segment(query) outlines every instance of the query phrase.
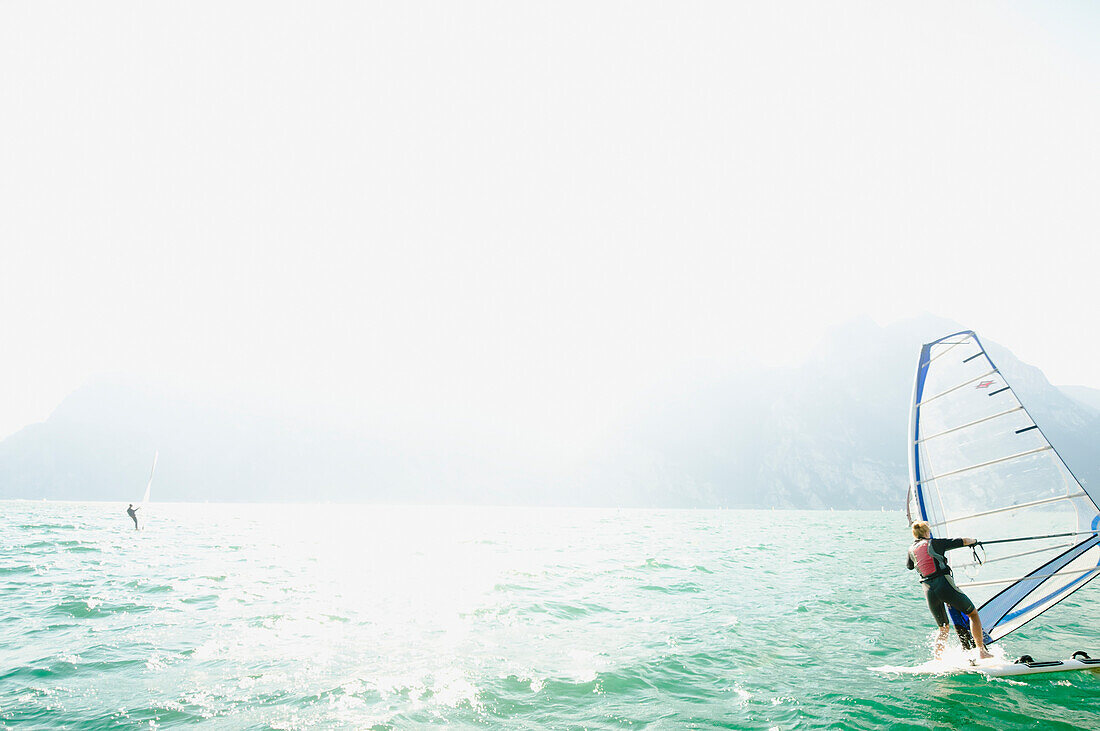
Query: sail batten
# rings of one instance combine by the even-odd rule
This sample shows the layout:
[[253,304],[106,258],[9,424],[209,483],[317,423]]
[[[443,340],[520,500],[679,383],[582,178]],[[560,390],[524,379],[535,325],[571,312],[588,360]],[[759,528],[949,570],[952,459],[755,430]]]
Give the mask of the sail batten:
[[1088,495],[1083,491],[1068,495],[1062,495],[1040,500],[997,508],[982,512],[959,516],[939,523],[930,524],[931,527],[937,527],[945,525],[949,523],[955,523],[996,514],[1016,511],[1022,509],[1033,507],[1065,500],[1069,500]]
[[[989,542],[983,562],[973,562],[961,554],[952,560],[953,567],[968,569],[970,582],[963,584],[976,604],[991,641],[1001,638],[1043,613],[1100,573],[1100,511],[1059,455],[972,331],[963,331],[924,345],[918,362],[910,414],[910,492],[908,500],[910,520],[927,520],[937,538],[973,537]],[[1067,545],[1065,536],[1081,533],[1092,536],[1080,543]],[[1032,544],[1026,547],[1014,545],[1023,533]]]
[[1054,573],[1029,576],[1017,577],[980,582],[969,582],[955,583],[960,588],[967,588],[1019,582],[1025,580],[1046,579],[1058,576],[1082,574],[1094,572],[1100,572],[1100,566],[1075,570],[1065,570]]
[[967,381],[959,384],[937,394],[917,404],[917,406],[923,406],[955,392],[984,378],[986,378],[997,373],[997,370],[995,369],[974,377]]
[[939,474],[920,482],[928,482],[956,475],[965,472],[995,465],[1004,462],[1017,459],[1053,448],[1050,445],[1026,451],[981,463],[957,469]]
[[1016,407],[958,426],[950,428],[940,432],[923,437],[918,443],[923,442],[943,436],[1005,416],[1009,415],[1022,410],[1023,406],[1016,406]]
[[926,367],[936,360],[946,355],[957,346],[964,344],[968,341],[964,340],[950,342],[945,340],[941,342],[949,347],[945,348],[935,356],[930,358],[928,362],[923,365]]

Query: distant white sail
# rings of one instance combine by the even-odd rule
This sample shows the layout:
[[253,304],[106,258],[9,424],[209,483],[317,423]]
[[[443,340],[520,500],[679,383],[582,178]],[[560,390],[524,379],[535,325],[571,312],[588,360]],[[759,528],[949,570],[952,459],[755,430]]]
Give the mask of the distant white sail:
[[141,504],[144,508],[148,503],[150,499],[151,487],[159,454],[159,450],[155,452],[153,463],[147,485]]
[[1100,510],[1051,445],[992,361],[973,332],[963,331],[922,346],[910,415],[909,465],[910,469],[909,519],[928,521],[935,537],[974,537],[981,541],[1006,541],[984,547],[985,557],[980,563],[960,548],[949,555],[959,587],[975,601],[985,630],[994,641],[1021,627],[1100,574]]

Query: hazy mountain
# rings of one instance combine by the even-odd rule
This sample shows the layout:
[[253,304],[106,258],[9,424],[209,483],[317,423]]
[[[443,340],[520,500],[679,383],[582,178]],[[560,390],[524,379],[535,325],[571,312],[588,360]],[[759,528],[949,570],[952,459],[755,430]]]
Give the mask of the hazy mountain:
[[321,423],[197,397],[146,384],[101,380],[83,387],[62,402],[46,422],[32,425],[0,442],[0,497],[138,501],[155,451],[160,452],[153,499],[165,501],[442,501],[503,502],[494,486],[523,484],[523,475],[512,470],[507,461],[471,452],[456,442],[428,447],[368,438]]
[[[583,460],[554,466],[497,448],[488,440],[390,438],[384,424],[375,425],[372,438],[300,416],[293,417],[175,392],[166,388],[115,380],[99,380],[73,393],[44,423],[32,425],[0,442],[0,498],[139,500],[154,449],[162,453],[154,495],[158,500],[455,502],[645,506],[901,508],[907,487],[907,419],[916,359],[921,344],[962,328],[948,321],[925,317],[882,328],[868,320],[855,321],[833,332],[801,367],[782,369],[742,368],[729,373],[680,380],[640,412],[624,416],[621,427]],[[1100,463],[1094,446],[1100,443],[1100,412],[1089,404],[1100,392],[1075,386],[1066,393],[1050,385],[1039,370],[1019,361],[1002,347],[986,342],[990,354],[1079,478],[1100,485]]]
[[[638,472],[631,484],[658,489],[667,474],[682,475],[678,496],[682,502],[699,505],[802,507],[902,507],[907,488],[908,413],[920,345],[963,328],[956,323],[928,316],[881,328],[869,320],[855,321],[833,332],[800,368],[741,374],[713,384],[696,384],[689,398],[680,398],[651,413],[632,450],[639,459],[617,461]],[[1100,484],[1100,413],[1070,398],[1051,385],[1038,369],[1023,363],[999,345],[983,340],[990,354],[1073,471],[1085,484]],[[652,460],[651,474],[639,468],[647,457]]]
[[1100,389],[1091,388],[1083,386],[1060,386],[1059,389],[1064,393],[1080,403],[1100,412]]

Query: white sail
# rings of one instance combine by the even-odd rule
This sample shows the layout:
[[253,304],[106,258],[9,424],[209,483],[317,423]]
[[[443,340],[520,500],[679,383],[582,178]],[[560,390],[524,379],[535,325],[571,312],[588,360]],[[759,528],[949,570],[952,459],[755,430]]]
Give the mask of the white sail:
[[153,463],[150,474],[141,504],[143,508],[147,505],[150,499],[151,487],[159,454],[159,450],[155,452]]
[[984,628],[991,640],[999,639],[1046,611],[1100,573],[1100,510],[1054,449],[971,331],[963,331],[922,346],[910,415],[910,520],[927,520],[935,537],[974,537],[981,541],[1025,539],[983,546],[984,559],[979,563],[970,552],[960,548],[948,554],[958,585],[977,604]]

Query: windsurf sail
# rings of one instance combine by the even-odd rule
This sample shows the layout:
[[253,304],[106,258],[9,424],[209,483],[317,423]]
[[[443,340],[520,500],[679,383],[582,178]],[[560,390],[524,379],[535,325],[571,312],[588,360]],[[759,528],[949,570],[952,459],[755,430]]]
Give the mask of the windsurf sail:
[[159,454],[159,450],[155,452],[150,474],[141,504],[143,509],[148,503],[150,499],[151,487]]
[[1100,511],[1094,498],[1078,481],[1040,429],[972,331],[962,331],[924,345],[918,363],[910,414],[908,515],[911,521],[926,520],[937,538],[971,537],[990,543],[974,553],[960,549],[948,554],[958,586],[975,602],[990,642],[1000,639],[1050,609],[1100,573]]

